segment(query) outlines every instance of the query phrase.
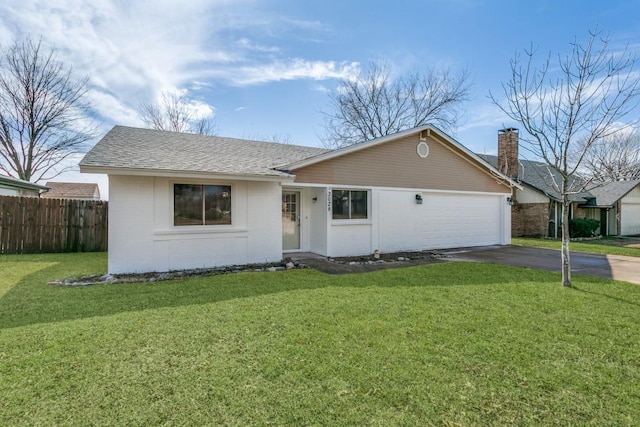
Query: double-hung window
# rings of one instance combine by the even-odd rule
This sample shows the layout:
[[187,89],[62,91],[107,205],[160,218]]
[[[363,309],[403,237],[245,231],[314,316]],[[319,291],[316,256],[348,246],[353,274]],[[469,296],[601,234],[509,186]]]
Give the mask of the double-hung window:
[[365,190],[338,190],[334,189],[332,192],[332,215],[333,219],[368,219],[368,192]]
[[174,226],[201,225],[220,225],[231,224],[231,186],[224,185],[174,184]]

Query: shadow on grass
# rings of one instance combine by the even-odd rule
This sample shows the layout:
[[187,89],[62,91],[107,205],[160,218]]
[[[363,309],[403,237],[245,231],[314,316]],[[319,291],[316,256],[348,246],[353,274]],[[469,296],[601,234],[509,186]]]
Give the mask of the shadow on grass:
[[447,263],[340,276],[327,275],[314,270],[297,270],[268,273],[242,273],[191,279],[149,283],[95,285],[86,287],[66,287],[45,285],[50,280],[65,277],[64,265],[55,265],[27,275],[0,298],[0,328],[9,328],[34,324],[56,322],[150,309],[212,303],[241,298],[251,298],[276,293],[332,287],[352,287],[463,286],[516,284],[525,282],[534,283],[559,283],[559,275],[530,269],[479,263],[453,262]]
[[592,290],[585,289],[574,285],[571,289],[575,290],[575,291],[587,294],[600,296],[601,297],[618,302],[639,307],[640,307],[640,303],[635,302],[627,299],[612,295],[602,292],[596,292]]

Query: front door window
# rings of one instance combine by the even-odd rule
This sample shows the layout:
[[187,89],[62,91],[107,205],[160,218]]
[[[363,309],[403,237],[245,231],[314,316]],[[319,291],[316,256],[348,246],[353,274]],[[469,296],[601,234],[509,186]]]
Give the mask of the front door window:
[[283,237],[283,250],[300,250],[300,223],[299,206],[300,192],[294,191],[283,191],[282,196],[282,215]]

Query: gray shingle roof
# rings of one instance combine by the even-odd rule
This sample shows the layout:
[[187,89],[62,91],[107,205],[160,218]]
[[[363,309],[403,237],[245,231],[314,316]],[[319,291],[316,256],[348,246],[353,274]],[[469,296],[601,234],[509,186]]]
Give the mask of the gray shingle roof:
[[600,187],[595,188],[589,191],[596,197],[597,206],[611,206],[640,184],[640,180],[630,180],[628,181],[619,181],[608,183]]
[[273,168],[321,154],[329,150],[320,148],[210,136],[162,131],[121,126],[115,126],[90,150],[80,162],[80,166],[107,168],[143,169],[159,171],[193,172],[230,175],[240,175],[264,177],[289,177],[288,173]]
[[[553,178],[560,182],[560,176],[556,172],[552,170],[551,175],[545,163],[527,160],[520,160],[520,165],[519,178],[521,182],[542,192],[548,196],[558,201],[561,201],[561,194],[554,189],[552,184]],[[570,200],[580,202],[587,202],[587,199],[596,198],[596,206],[611,206],[638,185],[640,185],[640,180],[632,181],[620,181],[608,183],[601,186],[593,188],[579,195],[570,196]],[[497,156],[480,154],[478,155],[493,166],[497,167]]]

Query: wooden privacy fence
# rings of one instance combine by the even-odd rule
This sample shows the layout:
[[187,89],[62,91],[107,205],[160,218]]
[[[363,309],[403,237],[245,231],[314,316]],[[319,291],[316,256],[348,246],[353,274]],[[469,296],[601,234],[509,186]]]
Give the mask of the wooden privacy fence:
[[91,200],[53,199],[45,199],[26,197],[0,196],[0,254],[20,254],[35,253],[107,251],[107,234],[108,202]]

